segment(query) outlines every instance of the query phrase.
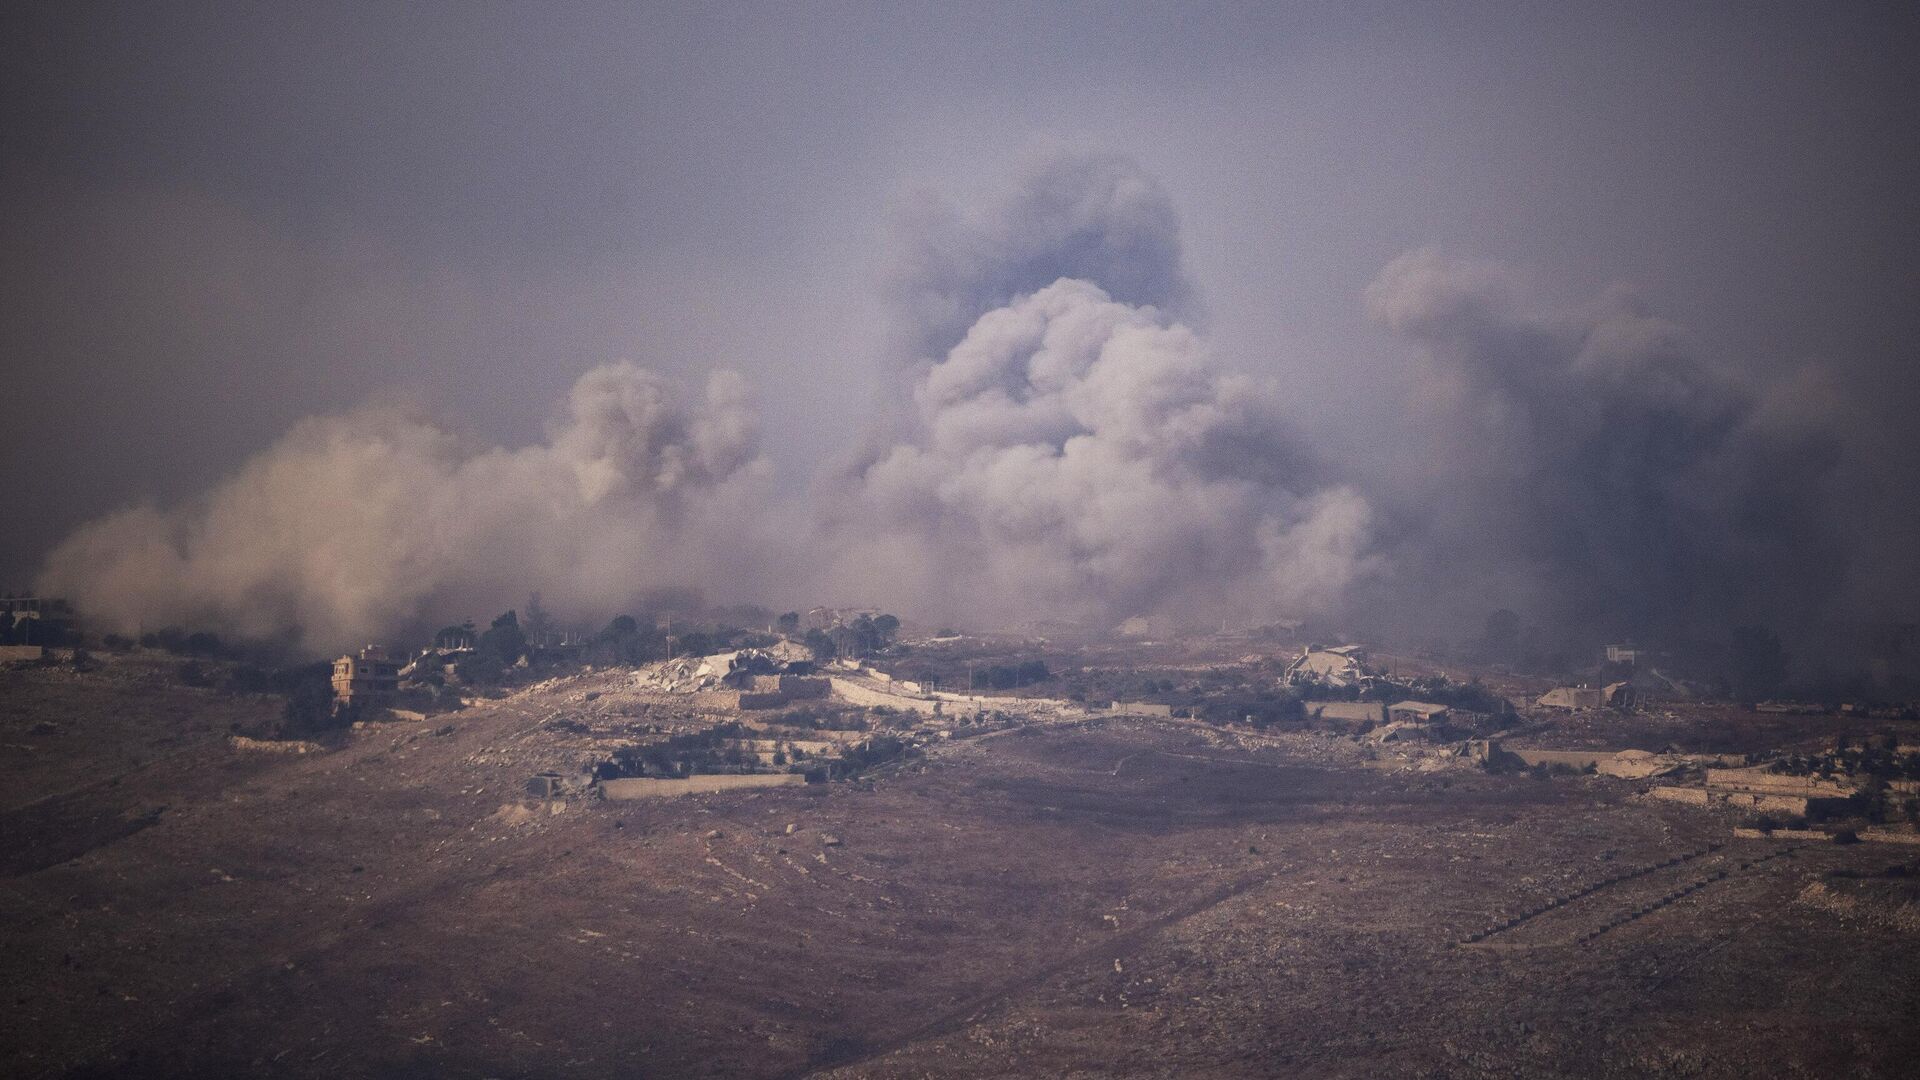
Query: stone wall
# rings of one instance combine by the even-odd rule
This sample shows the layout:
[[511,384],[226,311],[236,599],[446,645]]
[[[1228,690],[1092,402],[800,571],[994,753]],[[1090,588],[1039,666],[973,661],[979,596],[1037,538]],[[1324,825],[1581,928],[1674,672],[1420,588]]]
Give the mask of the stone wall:
[[1305,709],[1310,718],[1364,722],[1385,723],[1385,704],[1376,702],[1306,702]]
[[831,676],[829,680],[834,695],[851,704],[869,707],[886,707],[917,712],[926,715],[935,715],[943,713],[942,702],[887,692],[867,687],[848,679]]
[[1807,813],[1811,800],[1801,796],[1783,795],[1760,792],[1747,792],[1671,786],[1651,788],[1650,794],[1655,798],[1701,806],[1715,806],[1803,815]]
[[1602,761],[1611,761],[1615,754],[1611,751],[1512,749],[1511,752],[1529,766],[1549,766],[1562,765],[1580,770],[1590,767],[1597,768]]
[[694,776],[685,778],[625,778],[600,781],[601,793],[606,799],[619,801],[713,793],[736,790],[804,785],[807,781],[803,773],[780,773],[776,774],[722,774]]
[[776,674],[752,676],[751,690],[755,692],[781,694],[791,699],[819,698],[827,696],[831,688],[827,678]]
[[788,698],[785,694],[751,691],[708,691],[692,694],[696,707],[713,709],[750,710],[778,708],[788,703]]
[[1811,798],[1845,798],[1857,792],[1857,784],[1834,779],[1825,779],[1809,776],[1793,776],[1769,772],[1765,767],[1757,768],[1729,769],[1710,768],[1706,770],[1706,783],[1709,788],[1723,788]]

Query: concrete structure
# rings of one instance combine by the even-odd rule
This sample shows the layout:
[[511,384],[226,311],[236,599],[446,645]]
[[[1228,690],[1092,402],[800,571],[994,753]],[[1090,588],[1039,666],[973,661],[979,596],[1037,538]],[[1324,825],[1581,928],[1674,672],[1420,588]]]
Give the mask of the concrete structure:
[[1549,750],[1528,748],[1509,751],[1530,767],[1541,766],[1562,766],[1583,771],[1589,768],[1597,770],[1600,763],[1614,759],[1614,752],[1601,750]]
[[807,775],[799,773],[778,773],[774,774],[727,774],[701,775],[683,778],[627,778],[603,780],[599,785],[603,797],[609,800],[622,801],[754,789],[805,785],[808,781]]
[[1171,718],[1173,714],[1172,706],[1163,704],[1115,701],[1105,711],[1110,715],[1120,715]]
[[1432,725],[1411,721],[1395,720],[1370,731],[1365,738],[1376,744],[1392,742],[1427,741],[1433,739],[1435,729]]
[[37,661],[43,659],[45,652],[44,647],[39,645],[0,645],[0,663],[30,661]]
[[1409,700],[1390,705],[1387,710],[1389,721],[1410,724],[1436,725],[1445,723],[1451,714],[1448,706]]
[[73,614],[70,605],[64,599],[26,596],[0,597],[0,644],[25,646],[32,645],[61,644]]
[[1310,702],[1303,703],[1306,714],[1310,719],[1341,720],[1362,723],[1371,722],[1377,724],[1386,723],[1386,704],[1377,702]]
[[332,677],[333,693],[340,702],[349,704],[384,698],[397,690],[399,664],[391,658],[383,647],[369,644],[357,654],[343,655],[334,662]]
[[831,684],[827,678],[784,674],[753,675],[747,688],[756,693],[770,693],[779,694],[789,699],[825,698],[831,692]]

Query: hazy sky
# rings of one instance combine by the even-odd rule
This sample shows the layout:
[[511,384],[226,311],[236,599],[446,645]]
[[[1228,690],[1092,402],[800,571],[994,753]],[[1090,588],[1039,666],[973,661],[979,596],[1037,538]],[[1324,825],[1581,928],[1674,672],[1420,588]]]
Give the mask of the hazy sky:
[[1762,380],[1806,362],[1824,364],[1858,445],[1844,483],[1889,505],[1862,511],[1863,565],[1894,576],[1874,594],[1890,606],[1915,603],[1913,501],[1920,285],[1920,71],[1913,4],[884,4],[339,4],[51,4],[0,22],[0,241],[5,422],[0,428],[0,583],[26,584],[51,546],[82,522],[149,496],[169,505],[211,486],[302,418],[396,395],[450,421],[482,446],[540,439],[577,378],[598,365],[627,359],[699,389],[715,366],[739,369],[756,388],[772,468],[798,485],[864,426],[892,385],[885,289],[903,218],[932,197],[966,206],[1001,189],[1026,161],[1063,151],[1123,154],[1159,183],[1177,213],[1194,318],[1229,366],[1281,379],[1291,420],[1328,455],[1386,486],[1423,469],[1429,446],[1397,434],[1410,399],[1426,392],[1419,347],[1368,318],[1367,285],[1401,254],[1422,247],[1497,261],[1569,309],[1623,283],[1718,362]]

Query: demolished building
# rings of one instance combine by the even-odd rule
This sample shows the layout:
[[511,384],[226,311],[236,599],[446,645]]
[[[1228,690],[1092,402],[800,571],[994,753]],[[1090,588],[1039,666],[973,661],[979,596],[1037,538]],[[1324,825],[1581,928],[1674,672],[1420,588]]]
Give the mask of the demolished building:
[[1428,725],[1444,725],[1450,716],[1450,708],[1443,705],[1409,700],[1390,705],[1387,710],[1390,721]]
[[1557,687],[1538,698],[1535,703],[1538,707],[1579,711],[1604,708],[1628,709],[1633,706],[1636,696],[1635,688],[1629,682],[1617,682],[1601,688],[1578,686]]
[[1283,684],[1292,686],[1315,685],[1337,688],[1365,687],[1378,679],[1377,673],[1366,665],[1364,647],[1359,645],[1328,647],[1309,645],[1286,669],[1282,677]]

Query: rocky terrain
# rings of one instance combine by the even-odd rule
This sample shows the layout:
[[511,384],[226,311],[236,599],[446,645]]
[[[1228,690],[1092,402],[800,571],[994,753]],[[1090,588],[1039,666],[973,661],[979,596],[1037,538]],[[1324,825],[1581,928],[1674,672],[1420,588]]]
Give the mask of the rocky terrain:
[[1438,755],[1390,757],[1320,734],[1234,735],[1179,722],[1110,719],[1022,726],[944,742],[851,782],[627,803],[525,799],[529,772],[578,763],[631,726],[699,721],[613,673],[545,685],[446,716],[369,725],[312,754],[237,751],[226,735],[276,702],[179,686],[132,657],[90,673],[39,667],[0,672],[2,985],[9,1008],[0,1066],[6,1076],[1245,1076],[1897,1076],[1920,1060],[1920,976],[1911,924],[1874,914],[1879,878],[1905,849],[1731,839],[1724,819],[1642,797],[1643,785],[1604,777],[1496,776]]

